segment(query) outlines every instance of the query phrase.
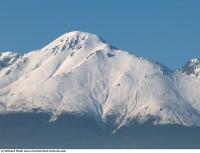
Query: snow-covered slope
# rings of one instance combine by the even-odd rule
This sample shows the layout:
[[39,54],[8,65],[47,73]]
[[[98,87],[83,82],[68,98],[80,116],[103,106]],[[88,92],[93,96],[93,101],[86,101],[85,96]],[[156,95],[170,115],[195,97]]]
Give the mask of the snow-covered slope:
[[0,53],[0,109],[1,113],[16,112],[22,111],[29,112],[38,110],[52,113],[51,120],[55,120],[61,113],[74,113],[88,115],[94,118],[100,124],[113,123],[116,129],[128,124],[133,121],[136,120],[142,123],[150,120],[156,124],[178,124],[186,126],[200,126],[200,89],[199,68],[198,62],[192,60],[192,62],[183,67],[181,71],[172,72],[164,66],[146,59],[137,57],[126,52],[112,47],[96,35],[83,32],[74,31],[63,35],[42,49],[23,55],[12,53]]

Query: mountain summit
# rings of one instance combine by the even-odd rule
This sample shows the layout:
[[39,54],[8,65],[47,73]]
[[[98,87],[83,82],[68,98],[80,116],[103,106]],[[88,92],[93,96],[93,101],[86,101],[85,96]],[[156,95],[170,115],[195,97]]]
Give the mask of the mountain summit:
[[200,60],[196,58],[189,60],[184,67],[181,68],[181,71],[186,74],[194,77],[200,78]]
[[48,112],[52,114],[51,121],[56,120],[61,114],[66,113],[91,116],[100,126],[110,122],[116,130],[125,125],[127,126],[136,121],[140,123],[144,123],[150,121],[155,124],[175,124],[187,126],[200,126],[200,89],[199,70],[199,60],[193,60],[188,63],[180,71],[170,72],[166,67],[146,59],[134,56],[125,51],[120,50],[112,47],[96,35],[84,32],[75,31],[63,35],[43,48],[23,55],[7,52],[0,54],[0,113],[23,112]]

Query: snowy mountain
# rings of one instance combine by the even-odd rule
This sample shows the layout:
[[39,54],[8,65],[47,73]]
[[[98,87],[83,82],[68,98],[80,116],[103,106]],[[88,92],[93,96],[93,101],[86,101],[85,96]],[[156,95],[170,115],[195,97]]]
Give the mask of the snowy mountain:
[[98,36],[89,33],[74,31],[63,35],[40,50],[21,55],[16,53],[6,52],[0,54],[0,113],[23,112],[48,112],[52,114],[51,121],[56,120],[61,114],[66,113],[81,115],[88,115],[94,119],[99,125],[103,125],[107,123],[112,123],[116,130],[135,121],[143,123],[151,120],[154,124],[175,124],[187,126],[200,126],[200,65],[199,60],[195,59],[191,60],[182,68],[178,71],[173,72],[161,64],[129,54],[128,52],[117,49],[108,44]]
[[186,64],[186,65],[181,68],[181,72],[182,72],[188,75],[195,77],[200,78],[200,60],[196,58],[189,60]]

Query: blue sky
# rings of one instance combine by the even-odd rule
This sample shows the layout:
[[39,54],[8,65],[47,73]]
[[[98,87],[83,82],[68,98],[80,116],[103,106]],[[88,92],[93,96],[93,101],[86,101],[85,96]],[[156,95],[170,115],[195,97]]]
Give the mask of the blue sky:
[[91,32],[99,35],[105,39],[105,40],[118,48],[130,51],[133,54],[161,62],[172,69],[176,69],[183,65],[189,58],[196,57],[200,57],[200,0],[114,0],[33,0],[0,0],[0,50],[3,51],[11,50],[19,52],[26,52],[43,47],[57,37],[66,32],[77,30]]

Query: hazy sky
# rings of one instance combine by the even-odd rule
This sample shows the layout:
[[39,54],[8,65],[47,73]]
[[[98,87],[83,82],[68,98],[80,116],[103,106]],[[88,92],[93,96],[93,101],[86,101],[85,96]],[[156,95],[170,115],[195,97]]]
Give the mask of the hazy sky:
[[95,33],[103,37],[106,41],[119,48],[129,51],[137,56],[141,56],[158,61],[173,69],[179,68],[182,65],[190,58],[195,57],[200,57],[200,0],[0,0],[0,50],[3,51],[11,50],[19,52],[27,52],[31,50],[38,49],[47,44],[62,34],[73,30],[77,30]]

